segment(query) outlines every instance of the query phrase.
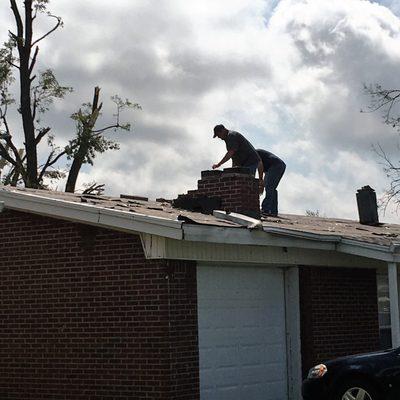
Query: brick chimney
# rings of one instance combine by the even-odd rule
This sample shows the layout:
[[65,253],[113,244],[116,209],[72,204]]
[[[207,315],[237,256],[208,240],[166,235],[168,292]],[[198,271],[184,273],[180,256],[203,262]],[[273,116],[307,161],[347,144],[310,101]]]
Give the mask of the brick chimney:
[[174,207],[187,208],[185,204],[192,204],[189,208],[199,212],[201,207],[197,208],[192,206],[197,201],[207,205],[206,210],[202,210],[202,212],[210,213],[215,208],[229,212],[239,213],[256,218],[260,218],[260,208],[258,182],[249,172],[248,168],[235,167],[233,168],[227,168],[222,171],[218,170],[202,171],[201,178],[198,182],[198,188],[195,190],[189,190],[187,195],[180,195],[174,201]]

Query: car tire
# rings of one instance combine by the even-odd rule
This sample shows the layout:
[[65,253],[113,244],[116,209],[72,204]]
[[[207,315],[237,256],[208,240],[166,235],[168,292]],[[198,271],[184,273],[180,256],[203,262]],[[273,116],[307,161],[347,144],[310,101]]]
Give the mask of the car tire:
[[342,385],[340,387],[333,399],[336,400],[380,400],[379,394],[373,385],[364,380],[355,379],[348,381]]

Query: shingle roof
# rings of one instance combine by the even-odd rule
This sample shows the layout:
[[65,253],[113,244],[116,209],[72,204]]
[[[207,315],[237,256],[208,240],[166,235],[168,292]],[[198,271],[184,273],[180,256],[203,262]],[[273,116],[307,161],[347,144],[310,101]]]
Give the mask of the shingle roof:
[[123,198],[89,194],[68,193],[56,191],[51,191],[11,187],[7,186],[0,186],[0,195],[2,190],[3,191],[29,194],[51,199],[55,199],[63,201],[77,203],[83,205],[90,205],[100,208],[124,211],[144,215],[163,218],[173,220],[179,220],[206,225],[212,225],[224,227],[242,227],[235,223],[214,217],[215,216],[182,210],[173,208],[171,204],[167,201],[157,201],[141,200],[142,196],[130,196],[131,198]]
[[396,224],[387,224],[383,223],[378,226],[361,225],[358,221],[335,218],[329,218],[309,216],[293,215],[282,215],[278,218],[270,217],[263,219],[263,224],[264,228],[280,228],[297,232],[302,232],[329,237],[336,236],[348,239],[388,246],[393,243],[400,242],[400,225]]
[[[358,221],[333,218],[285,214],[278,217],[268,217],[262,219],[262,224],[265,231],[272,233],[292,235],[302,235],[306,234],[328,240],[337,237],[373,244],[388,246],[400,242],[400,224],[382,224],[378,226],[361,225]],[[174,208],[168,201],[149,201],[139,197],[123,198],[103,196],[67,193],[63,192],[39,190],[1,186],[0,191],[0,202],[2,191],[37,196],[101,208],[134,213],[146,216],[157,217],[174,221],[179,220],[189,224],[196,224],[213,226],[225,228],[244,228],[237,223],[213,216]]]

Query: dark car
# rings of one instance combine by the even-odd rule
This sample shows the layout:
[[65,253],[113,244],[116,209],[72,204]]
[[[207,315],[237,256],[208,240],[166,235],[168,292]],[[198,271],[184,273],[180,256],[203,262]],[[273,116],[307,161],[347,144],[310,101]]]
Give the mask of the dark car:
[[316,366],[309,371],[308,378],[303,382],[302,389],[303,400],[400,400],[400,348],[389,350],[371,353],[348,356],[335,359]]

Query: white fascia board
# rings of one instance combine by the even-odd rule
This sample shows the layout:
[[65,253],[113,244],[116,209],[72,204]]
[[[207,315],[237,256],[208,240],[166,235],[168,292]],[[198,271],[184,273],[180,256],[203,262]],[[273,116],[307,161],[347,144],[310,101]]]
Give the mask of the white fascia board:
[[29,193],[19,193],[0,190],[0,201],[4,202],[5,208],[20,211],[64,219],[76,222],[99,226],[136,233],[141,232],[158,235],[180,240],[183,236],[181,221],[173,221],[168,219],[150,216],[124,211],[100,208],[93,205],[85,204],[80,204],[64,200],[50,198],[33,195]]
[[149,216],[130,212],[103,208],[104,209],[99,209],[100,217],[99,223],[105,226],[119,228],[125,230],[147,233],[181,240],[183,238],[182,225],[182,221],[175,221],[160,217]]
[[331,242],[335,243],[340,242],[341,238],[339,235],[318,234],[310,232],[299,231],[290,229],[275,227],[264,226],[263,231],[269,233],[297,238],[312,240],[320,242]]
[[400,255],[395,255],[389,246],[383,246],[381,245],[343,238],[338,235],[325,235],[307,232],[298,231],[282,228],[264,227],[264,231],[290,237],[301,238],[319,242],[328,242],[332,243],[337,251],[349,254],[385,261],[393,261],[400,260]]
[[245,245],[268,246],[289,247],[293,247],[324,250],[336,250],[335,243],[312,241],[306,239],[275,235],[261,230],[251,230],[243,228],[232,228],[196,225],[191,225],[183,224],[184,240],[188,241],[209,242],[213,243]]
[[353,240],[346,239],[342,239],[342,241],[337,244],[337,251],[349,254],[362,256],[388,262],[398,262],[395,260],[400,260],[399,255],[395,255],[390,251],[390,247],[383,246],[370,243],[361,242]]

